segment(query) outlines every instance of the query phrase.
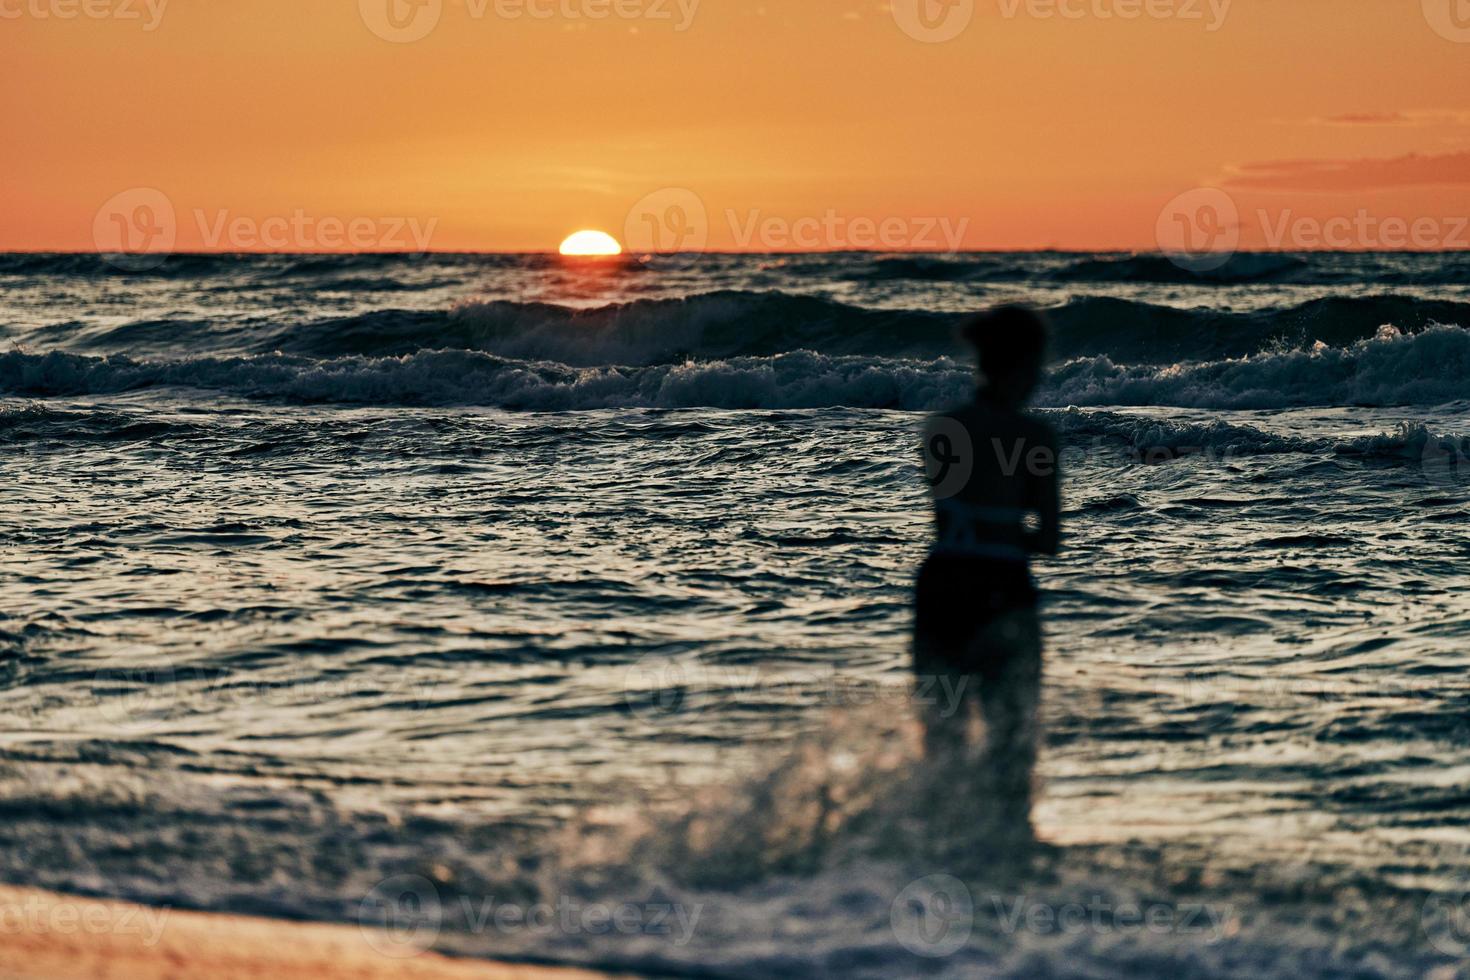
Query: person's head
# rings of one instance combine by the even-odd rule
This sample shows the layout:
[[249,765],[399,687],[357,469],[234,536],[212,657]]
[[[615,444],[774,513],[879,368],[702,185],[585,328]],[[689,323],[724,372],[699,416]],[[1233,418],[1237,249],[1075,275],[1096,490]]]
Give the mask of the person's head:
[[1046,320],[1038,313],[1023,306],[1007,305],[970,317],[961,325],[961,336],[976,349],[985,389],[991,396],[1005,404],[1018,406],[1025,403],[1040,382],[1048,344],[1049,332]]

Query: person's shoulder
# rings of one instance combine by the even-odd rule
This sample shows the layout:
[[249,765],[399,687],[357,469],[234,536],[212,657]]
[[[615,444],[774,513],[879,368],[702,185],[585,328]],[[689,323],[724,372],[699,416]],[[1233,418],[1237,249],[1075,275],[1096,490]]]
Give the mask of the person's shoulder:
[[977,418],[977,407],[974,402],[957,403],[930,413],[926,418],[926,428],[932,429],[938,426],[952,425],[957,423],[969,427]]
[[1033,413],[1024,413],[1021,417],[1023,425],[1029,437],[1038,442],[1054,447],[1059,444],[1059,437],[1056,429],[1045,418]]
[[968,401],[952,403],[931,413],[931,417],[942,418],[961,418],[974,415],[978,410],[978,404],[973,400]]

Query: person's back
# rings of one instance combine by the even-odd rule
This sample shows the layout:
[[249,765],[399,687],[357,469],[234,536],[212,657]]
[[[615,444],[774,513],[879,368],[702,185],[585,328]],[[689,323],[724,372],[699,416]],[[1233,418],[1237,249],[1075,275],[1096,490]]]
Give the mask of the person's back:
[[931,417],[925,431],[926,454],[931,460],[930,473],[939,474],[947,458],[955,481],[949,488],[934,482],[936,522],[935,552],[1026,564],[1034,552],[1054,554],[1057,548],[1056,493],[1057,443],[1051,427],[1013,406],[996,402],[983,392],[971,403]]
[[984,381],[973,403],[930,417],[924,433],[924,456],[935,502],[936,540],[918,578],[914,652],[916,673],[932,690],[942,683],[950,694],[925,715],[926,749],[932,758],[950,758],[968,742],[970,705],[978,704],[986,725],[985,774],[992,777],[1004,819],[1029,833],[1030,781],[1035,754],[1035,716],[1039,694],[1041,637],[1028,559],[1035,553],[1055,554],[1058,546],[1058,445],[1051,427],[1021,410],[1040,379],[1046,344],[1046,324],[1033,312],[1011,306],[975,318],[966,325],[965,337],[977,346]]

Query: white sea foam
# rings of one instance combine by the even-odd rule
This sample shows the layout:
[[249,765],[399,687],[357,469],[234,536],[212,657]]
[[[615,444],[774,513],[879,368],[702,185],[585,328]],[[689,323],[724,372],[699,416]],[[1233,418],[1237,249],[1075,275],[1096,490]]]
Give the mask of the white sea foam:
[[[737,357],[632,367],[609,365],[575,367],[553,362],[517,360],[476,351],[441,349],[391,357],[348,356],[323,359],[281,354],[148,360],[55,352],[43,355],[12,351],[0,355],[0,391],[18,395],[99,394],[170,385],[211,389],[254,397],[366,404],[492,405],[515,409],[564,410],[621,407],[813,408],[834,406],[926,410],[966,398],[974,384],[970,368],[952,359],[923,360],[796,351],[765,357]],[[1434,405],[1461,399],[1470,370],[1470,331],[1439,324],[1411,336],[1389,330],[1346,347],[1262,353],[1243,358],[1167,365],[1121,365],[1106,357],[1076,359],[1057,367],[1039,395],[1040,406],[1160,405],[1203,408],[1276,408],[1319,405]]]

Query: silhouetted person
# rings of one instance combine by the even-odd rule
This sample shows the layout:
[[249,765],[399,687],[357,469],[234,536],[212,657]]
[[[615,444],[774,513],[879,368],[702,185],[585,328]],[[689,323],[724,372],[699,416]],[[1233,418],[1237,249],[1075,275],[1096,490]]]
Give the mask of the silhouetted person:
[[[936,541],[917,578],[914,656],[923,713],[926,754],[935,765],[967,768],[952,771],[956,780],[975,780],[992,794],[1003,829],[1030,838],[1031,779],[1035,761],[1041,661],[1041,635],[1028,559],[1034,553],[1055,554],[1058,548],[1058,445],[1050,426],[1022,410],[1041,379],[1047,344],[1047,325],[1037,313],[1021,307],[1003,307],[965,321],[961,334],[979,353],[980,383],[974,402],[930,417],[924,435],[924,454],[936,510]],[[978,772],[969,769],[972,719],[977,707],[985,727]]]

